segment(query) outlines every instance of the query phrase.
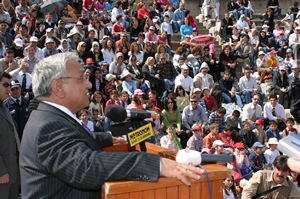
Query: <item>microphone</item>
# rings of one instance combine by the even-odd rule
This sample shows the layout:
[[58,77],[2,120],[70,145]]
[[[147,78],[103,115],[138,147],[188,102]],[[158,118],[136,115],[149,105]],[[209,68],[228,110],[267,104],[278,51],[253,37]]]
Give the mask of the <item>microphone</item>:
[[194,150],[186,149],[181,149],[177,154],[176,158],[176,162],[188,164],[192,164],[192,165],[196,166],[202,163],[213,163],[222,162],[229,163],[233,162],[234,158],[233,155],[227,155],[209,154],[202,154],[199,152]]
[[105,113],[106,117],[110,118],[113,122],[122,122],[126,119],[127,115],[127,113],[125,109],[124,108],[124,107],[116,105],[110,105],[106,107]]
[[127,117],[131,119],[138,119],[142,120],[148,118],[152,118],[154,119],[159,118],[159,114],[158,114],[154,111],[150,111],[133,109],[125,110],[124,107],[116,105],[109,105],[106,109],[105,113],[108,118],[109,118],[114,122],[123,122]]

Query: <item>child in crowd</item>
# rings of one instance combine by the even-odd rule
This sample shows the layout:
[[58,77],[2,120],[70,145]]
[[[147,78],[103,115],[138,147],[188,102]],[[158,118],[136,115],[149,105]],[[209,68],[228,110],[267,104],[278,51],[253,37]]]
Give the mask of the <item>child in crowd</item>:
[[246,152],[248,155],[251,151],[251,148],[255,142],[257,142],[256,136],[255,135],[251,129],[250,127],[250,123],[246,121],[245,120],[242,124],[242,129],[240,133],[242,141],[245,145]]
[[94,125],[92,121],[89,121],[90,114],[87,109],[81,109],[83,110],[79,111],[78,115],[80,120],[82,123],[82,125],[85,125],[85,127],[86,127],[90,130],[88,131],[94,132]]
[[[224,154],[225,150],[224,152],[224,146],[225,144],[220,140],[215,140],[212,145],[211,153],[213,154],[220,155]],[[218,162],[217,164],[224,166],[226,166],[228,165],[224,162]]]
[[263,152],[264,145],[259,142],[255,142],[252,147],[252,148],[254,151],[249,155],[249,159],[250,165],[253,171],[256,172],[260,170],[263,170],[266,163],[266,161]]
[[269,139],[274,137],[278,139],[279,140],[281,139],[278,128],[278,124],[277,122],[272,120],[272,121],[269,122],[269,127],[266,131],[267,137]]
[[[292,118],[290,117],[286,119],[286,128],[284,129],[282,133],[282,137],[288,136],[290,133],[294,133],[297,134],[297,130],[292,126],[294,126],[295,122],[296,121]],[[296,130],[296,132],[294,131]]]
[[161,147],[162,147],[174,150],[174,151],[178,151],[178,147],[176,143],[175,139],[172,133],[172,129],[171,128],[173,127],[168,127],[166,131],[167,133],[167,135],[163,136],[160,140]]
[[229,150],[230,149],[233,153],[234,146],[234,142],[231,136],[233,131],[233,127],[229,124],[226,124],[225,129],[224,127],[224,132],[219,133],[219,136],[224,143],[226,148],[227,146]]
[[125,108],[126,110],[127,107],[131,102],[129,98],[129,96],[127,92],[126,91],[122,91],[121,94],[120,100],[121,106]]
[[189,139],[187,143],[187,148],[201,152],[204,146],[203,141],[203,137],[202,139],[203,134],[203,130],[200,124],[194,124],[192,127],[192,132],[193,134]]
[[234,179],[232,175],[231,177],[229,177],[225,179],[224,179],[222,188],[223,192],[223,199],[237,199],[237,195],[235,187]]
[[210,133],[204,137],[203,142],[204,140],[204,147],[210,149],[211,149],[214,141],[216,140],[220,140],[220,138],[218,134],[219,130],[219,125],[216,123],[212,123],[214,124],[210,124],[209,127]]
[[236,165],[235,163],[236,170],[244,177],[242,178],[248,179],[251,177],[252,171],[250,168],[250,164],[247,154],[246,156],[245,148],[244,144],[241,142],[237,142],[235,145],[235,150],[233,154],[234,154]]
[[258,141],[263,144],[267,142],[268,140],[267,135],[264,129],[264,120],[260,119],[257,119],[254,124],[255,124],[255,128],[256,127],[253,131],[257,139],[257,141]]
[[264,156],[266,160],[267,166],[268,168],[272,168],[272,165],[276,157],[280,155],[279,151],[277,150],[278,140],[275,138],[270,138],[268,142],[269,149],[268,149],[264,152]]
[[[226,121],[226,124],[230,124],[234,129],[234,130],[236,133],[240,131],[240,129],[242,126],[242,119],[240,117],[240,111],[238,110],[234,110],[231,115],[228,116],[225,121]],[[235,142],[237,142],[236,140]]]
[[208,122],[210,123],[208,124],[217,123],[219,126],[219,132],[222,132],[224,129],[225,123],[225,119],[224,117],[226,113],[226,109],[223,107],[221,107],[214,112],[210,114]]

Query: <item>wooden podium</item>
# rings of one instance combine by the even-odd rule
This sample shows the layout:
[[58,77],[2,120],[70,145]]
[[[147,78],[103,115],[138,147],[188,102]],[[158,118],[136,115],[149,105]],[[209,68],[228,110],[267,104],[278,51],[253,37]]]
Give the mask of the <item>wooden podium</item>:
[[[158,182],[145,182],[129,181],[107,182],[102,186],[102,199],[209,199],[209,193],[206,176],[202,175],[200,180],[193,182],[191,186],[187,186],[180,181],[175,178],[171,178],[161,177]],[[208,172],[212,188],[213,194],[213,199],[222,199],[223,197],[221,188],[223,180],[227,177],[231,175],[231,171],[226,167],[214,164],[207,164],[203,166]],[[162,157],[166,157],[170,159],[174,159],[176,155],[174,151],[167,149],[161,147],[150,143],[146,143],[147,151],[148,153],[157,154]],[[140,150],[139,147],[131,148],[127,145],[120,145],[106,148],[105,151],[115,152],[118,151],[125,151]]]

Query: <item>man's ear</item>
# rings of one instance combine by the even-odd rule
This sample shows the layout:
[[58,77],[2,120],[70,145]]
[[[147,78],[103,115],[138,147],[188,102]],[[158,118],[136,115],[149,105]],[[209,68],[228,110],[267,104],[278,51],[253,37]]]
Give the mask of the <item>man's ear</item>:
[[57,80],[53,80],[51,84],[52,94],[59,98],[63,98],[65,96],[64,89],[62,81]]

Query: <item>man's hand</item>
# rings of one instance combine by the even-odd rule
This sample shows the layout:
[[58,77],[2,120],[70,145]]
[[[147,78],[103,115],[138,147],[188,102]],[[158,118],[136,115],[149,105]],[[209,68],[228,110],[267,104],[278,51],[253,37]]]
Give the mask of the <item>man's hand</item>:
[[7,173],[5,174],[4,175],[0,177],[0,184],[5,184],[9,183],[9,174]]
[[127,140],[121,137],[116,137],[112,136],[113,140],[113,145],[127,144]]
[[182,164],[175,162],[175,161],[164,158],[161,158],[161,170],[160,174],[161,176],[170,177],[174,177],[181,181],[185,184],[189,186],[190,186],[192,181],[198,180],[200,179],[200,175],[204,173],[203,172],[199,167],[195,167],[191,165],[186,164]]

